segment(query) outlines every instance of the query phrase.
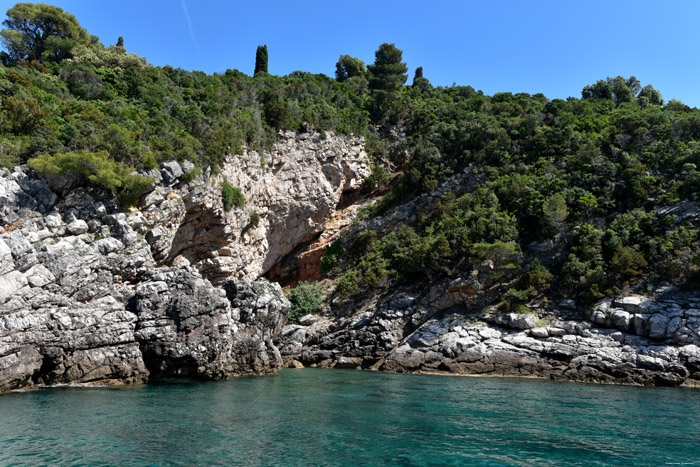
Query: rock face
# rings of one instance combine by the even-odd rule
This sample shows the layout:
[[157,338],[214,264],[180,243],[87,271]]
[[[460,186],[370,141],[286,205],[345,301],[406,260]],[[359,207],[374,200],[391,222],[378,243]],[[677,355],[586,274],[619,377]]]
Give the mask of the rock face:
[[[199,182],[174,188],[161,186],[144,199],[143,213],[147,224],[153,226],[145,234],[153,249],[154,258],[165,265],[190,264],[217,285],[230,277],[253,279],[260,277],[300,244],[311,241],[320,235],[345,194],[357,191],[370,171],[363,139],[309,134],[296,135],[290,132],[282,135],[271,151],[260,153],[252,151],[228,158],[219,175],[199,178]],[[228,212],[224,211],[221,196],[221,186],[224,181],[241,191],[245,199],[244,206],[235,206]],[[257,225],[251,220],[257,216]]]
[[287,364],[294,367],[301,366],[369,368],[394,372],[440,372],[508,376],[532,376],[566,380],[615,384],[689,386],[700,387],[700,295],[674,293],[652,298],[634,296],[602,301],[594,307],[589,320],[578,312],[565,308],[546,310],[533,309],[531,313],[499,313],[489,302],[488,293],[471,292],[456,299],[434,299],[440,296],[449,297],[453,284],[437,284],[423,294],[399,291],[367,307],[363,312],[339,318],[311,320],[307,326],[287,325],[280,335],[280,348]]
[[[60,384],[128,384],[175,377],[221,379],[244,374],[263,374],[276,371],[281,365],[280,355],[272,342],[286,320],[289,305],[277,284],[225,281],[222,288],[215,287],[196,270],[187,266],[156,268],[149,244],[143,236],[152,230],[141,211],[120,212],[104,195],[81,188],[66,188],[65,193],[55,194],[48,185],[24,166],[0,180],[0,391]],[[160,185],[150,196],[168,190]],[[175,177],[178,172],[168,165],[168,173]]]
[[135,335],[140,344],[143,357],[154,378],[184,377],[215,380],[225,379],[232,375],[273,373],[280,368],[280,355],[272,340],[282,329],[289,306],[278,285],[263,282],[255,283],[231,280],[224,283],[223,288],[213,288],[208,281],[196,277],[184,268],[164,271],[151,271],[148,280],[137,285],[134,306],[137,317]]

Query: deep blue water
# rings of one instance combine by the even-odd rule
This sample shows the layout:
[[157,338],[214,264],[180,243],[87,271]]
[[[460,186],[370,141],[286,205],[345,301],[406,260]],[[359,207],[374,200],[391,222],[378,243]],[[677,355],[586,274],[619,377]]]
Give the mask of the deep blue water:
[[0,396],[0,465],[257,465],[262,466],[389,465],[414,466],[472,465],[661,465],[673,463],[700,463],[700,390],[601,386],[518,379],[396,375],[351,371],[353,370],[284,370],[279,376],[237,379],[226,382],[144,386],[120,389],[52,389]]

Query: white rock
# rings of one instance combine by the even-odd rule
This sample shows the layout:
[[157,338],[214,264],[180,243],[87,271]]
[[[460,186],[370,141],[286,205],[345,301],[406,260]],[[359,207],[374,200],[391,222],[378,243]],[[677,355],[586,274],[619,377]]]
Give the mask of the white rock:
[[88,231],[88,226],[86,222],[81,219],[77,219],[68,224],[67,227],[68,232],[73,235],[80,235]]

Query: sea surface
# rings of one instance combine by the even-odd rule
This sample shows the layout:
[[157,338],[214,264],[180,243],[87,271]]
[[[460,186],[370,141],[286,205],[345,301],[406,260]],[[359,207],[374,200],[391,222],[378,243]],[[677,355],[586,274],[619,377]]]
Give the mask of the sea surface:
[[118,389],[96,388],[57,388],[0,396],[0,465],[125,465],[148,466],[185,465],[315,466],[338,465],[395,465],[399,466],[500,465],[700,465],[700,390],[672,388],[641,388],[562,383],[541,380],[381,374],[348,370],[290,369],[272,377],[240,378],[225,382],[150,385]]

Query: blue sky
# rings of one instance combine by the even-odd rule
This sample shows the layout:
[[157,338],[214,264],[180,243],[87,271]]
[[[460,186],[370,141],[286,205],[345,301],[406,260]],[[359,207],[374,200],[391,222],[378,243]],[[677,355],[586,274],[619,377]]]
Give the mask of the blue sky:
[[[246,0],[126,0],[116,1],[88,0],[44,0],[75,15],[83,27],[109,45],[123,35],[128,51],[144,56],[155,65],[167,65],[211,73],[233,68],[252,75],[256,45],[268,44],[270,73],[282,75],[297,70],[333,75],[339,55],[348,54],[372,63],[379,43],[392,42],[400,48],[409,67],[409,83],[417,66],[424,66],[424,75],[435,85],[470,85],[490,95],[501,91],[542,93],[551,98],[579,97],[582,87],[608,76],[635,75],[644,85],[651,84],[662,92],[665,99],[676,98],[692,106],[700,107],[700,1],[593,0],[589,1],[484,0],[460,1],[420,1]],[[2,0],[0,9],[5,11],[15,2]]]

